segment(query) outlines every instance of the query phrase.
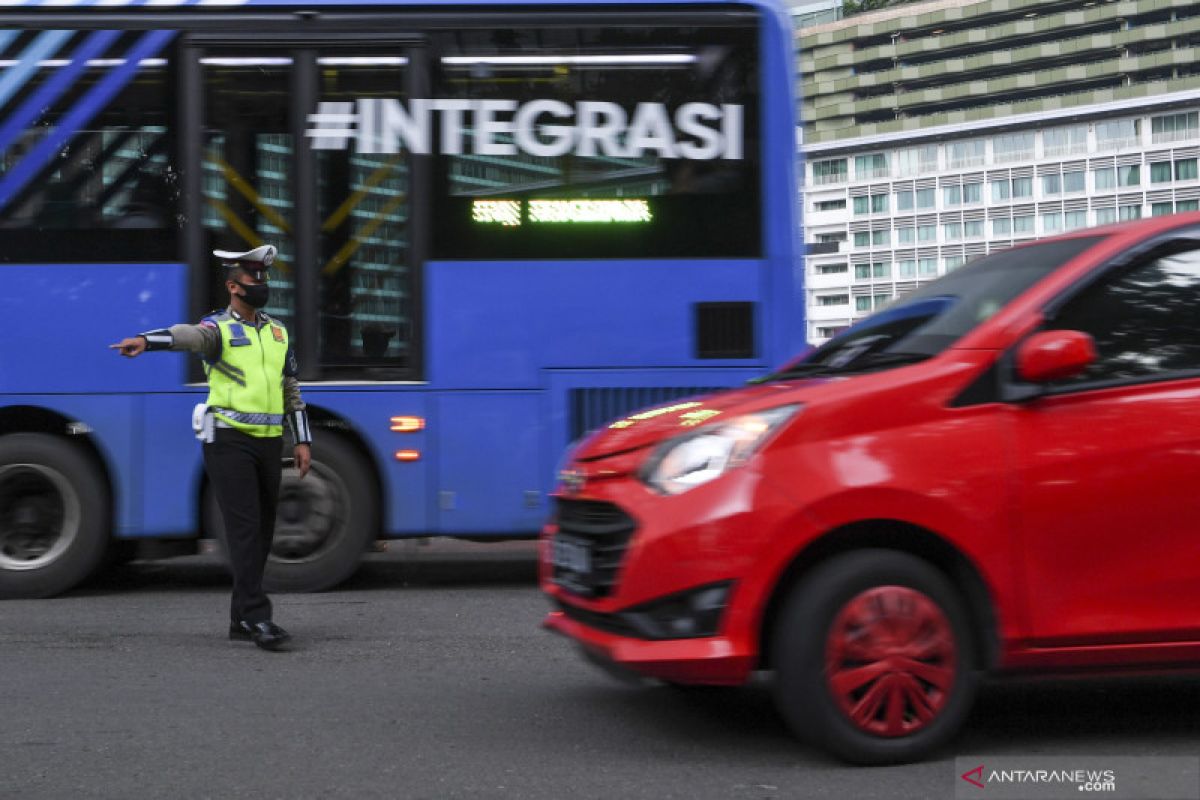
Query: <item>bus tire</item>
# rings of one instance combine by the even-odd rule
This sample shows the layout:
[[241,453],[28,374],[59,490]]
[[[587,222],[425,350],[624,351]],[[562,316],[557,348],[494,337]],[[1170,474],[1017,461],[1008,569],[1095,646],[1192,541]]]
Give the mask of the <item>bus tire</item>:
[[0,436],[0,598],[42,598],[60,594],[78,585],[98,568],[105,554],[110,528],[110,504],[105,479],[91,457],[81,448],[61,438],[47,434],[21,433]]
[[[264,576],[264,588],[271,592],[319,592],[335,587],[353,574],[379,531],[379,504],[374,477],[362,456],[342,437],[323,431],[314,431],[311,472],[301,480],[295,468],[286,468],[281,483],[272,550]],[[224,548],[224,524],[210,485],[204,500],[204,529]]]

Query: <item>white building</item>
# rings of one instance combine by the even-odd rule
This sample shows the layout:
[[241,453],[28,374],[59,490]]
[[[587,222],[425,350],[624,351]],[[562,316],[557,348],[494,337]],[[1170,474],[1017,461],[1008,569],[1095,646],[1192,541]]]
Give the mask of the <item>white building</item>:
[[1112,2],[936,1],[853,18],[803,31],[799,40],[804,84],[804,213],[809,340],[818,343],[897,296],[980,255],[1045,235],[1122,220],[1200,209],[1200,4],[1161,0]]

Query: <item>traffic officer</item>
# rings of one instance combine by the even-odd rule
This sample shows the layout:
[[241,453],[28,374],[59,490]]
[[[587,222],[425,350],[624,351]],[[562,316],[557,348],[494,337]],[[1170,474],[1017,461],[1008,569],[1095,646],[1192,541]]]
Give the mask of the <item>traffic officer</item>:
[[196,407],[192,424],[203,444],[204,463],[225,523],[226,547],[233,576],[230,640],[251,641],[266,650],[278,650],[291,636],[272,621],[272,605],[263,588],[263,576],[271,545],[282,470],[283,425],[286,421],[294,437],[294,464],[302,479],[310,469],[311,432],[299,388],[297,364],[285,326],[261,311],[269,299],[268,270],[278,252],[273,245],[264,245],[245,252],[213,251],[221,264],[230,300],[228,308],[205,317],[198,325],[182,324],[146,332],[109,346],[129,358],[147,351],[168,350],[197,352],[202,356],[209,387],[207,402]]

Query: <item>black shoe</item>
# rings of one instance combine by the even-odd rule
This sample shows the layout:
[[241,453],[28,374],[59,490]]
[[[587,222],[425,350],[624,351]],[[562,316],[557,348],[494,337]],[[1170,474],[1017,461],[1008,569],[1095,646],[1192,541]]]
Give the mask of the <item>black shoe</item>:
[[229,634],[230,641],[252,641],[252,636],[249,624],[244,622],[230,623]]
[[292,638],[285,630],[270,621],[264,621],[253,624],[242,622],[252,641],[261,649],[274,651],[279,649]]

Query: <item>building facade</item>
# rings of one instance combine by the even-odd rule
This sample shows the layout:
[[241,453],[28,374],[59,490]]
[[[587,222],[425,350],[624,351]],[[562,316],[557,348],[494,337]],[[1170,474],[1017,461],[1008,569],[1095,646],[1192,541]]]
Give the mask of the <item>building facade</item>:
[[893,8],[799,31],[805,178],[803,190],[809,341],[820,342],[902,294],[981,255],[1019,243],[1073,229],[1200,208],[1200,5],[1192,0],[1105,1],[1101,0],[937,0]]

